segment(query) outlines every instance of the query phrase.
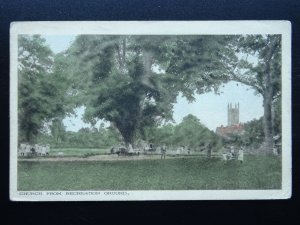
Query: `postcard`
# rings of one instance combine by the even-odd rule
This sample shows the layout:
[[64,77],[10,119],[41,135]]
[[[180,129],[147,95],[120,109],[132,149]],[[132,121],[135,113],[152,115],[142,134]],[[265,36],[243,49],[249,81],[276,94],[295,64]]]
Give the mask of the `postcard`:
[[10,31],[10,200],[15,201],[104,201],[181,200],[234,200],[257,199],[286,199],[291,197],[292,152],[291,143],[291,25],[289,21],[107,21],[67,22],[12,22]]

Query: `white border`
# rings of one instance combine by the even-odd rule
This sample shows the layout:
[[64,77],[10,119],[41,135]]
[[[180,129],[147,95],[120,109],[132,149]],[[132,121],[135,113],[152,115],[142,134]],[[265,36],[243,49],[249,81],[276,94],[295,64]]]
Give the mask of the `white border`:
[[[291,177],[292,173],[291,156],[291,23],[288,21],[101,21],[89,22],[15,22],[11,23],[10,32],[10,199],[14,201],[113,201],[118,200],[122,201],[131,200],[225,200],[229,199],[233,200],[244,199],[286,199],[291,197]],[[18,82],[17,69],[17,57],[18,53],[17,38],[19,34],[67,35],[76,34],[133,34],[141,34],[156,35],[160,34],[169,35],[206,35],[245,34],[282,34],[282,132],[282,190],[200,190],[168,191],[79,191],[61,191],[59,196],[53,195],[56,191],[27,192],[17,191],[17,139],[18,135],[17,112],[17,86]],[[90,192],[91,195],[86,195]]]

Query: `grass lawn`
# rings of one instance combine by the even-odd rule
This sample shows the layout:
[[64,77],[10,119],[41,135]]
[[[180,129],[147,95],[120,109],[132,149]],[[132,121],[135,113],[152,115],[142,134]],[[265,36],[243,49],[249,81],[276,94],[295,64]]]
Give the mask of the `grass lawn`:
[[191,158],[182,158],[163,160],[141,160],[119,161],[101,161],[79,162],[18,162],[18,190],[22,191],[45,190],[184,190],[197,189],[201,190],[218,189],[281,189],[281,161],[279,157],[256,156],[245,156],[245,160],[243,164],[235,161],[225,163],[218,159],[214,159],[208,160],[204,158],[197,157]]

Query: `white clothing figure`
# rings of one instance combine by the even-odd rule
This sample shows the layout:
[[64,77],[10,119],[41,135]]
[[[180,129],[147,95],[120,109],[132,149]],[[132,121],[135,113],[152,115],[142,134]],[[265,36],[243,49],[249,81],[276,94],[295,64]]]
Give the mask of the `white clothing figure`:
[[222,156],[224,161],[227,161],[227,153],[223,153]]
[[128,150],[129,148],[129,153],[133,153],[134,152],[133,148],[131,144],[129,144]]
[[244,154],[243,149],[240,149],[238,153],[238,162],[239,160],[242,164],[244,158]]

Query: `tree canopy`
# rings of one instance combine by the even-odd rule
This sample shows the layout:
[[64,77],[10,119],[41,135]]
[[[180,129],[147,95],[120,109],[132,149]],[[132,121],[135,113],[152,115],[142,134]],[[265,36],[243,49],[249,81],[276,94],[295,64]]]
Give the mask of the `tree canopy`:
[[67,112],[72,110],[67,101],[67,92],[69,81],[63,72],[65,67],[62,63],[61,55],[54,55],[44,39],[39,35],[20,35],[18,41],[19,46],[18,51],[18,63],[19,91],[18,112],[19,116],[20,140],[28,142],[33,142],[39,132],[45,130],[47,126],[51,125],[52,120],[63,119]]
[[217,56],[213,50],[220,51],[224,37],[219,38],[215,37],[179,36],[114,36],[82,35],[77,37],[68,54],[79,59],[76,64],[78,69],[77,76],[86,81],[84,89],[79,83],[78,90],[87,98],[84,102],[86,107],[85,120],[92,122],[101,119],[108,121],[119,130],[126,144],[132,143],[137,131],[143,134],[147,126],[172,120],[172,109],[179,92],[190,101],[194,101],[194,94],[210,91],[217,88],[226,78],[220,71],[218,66],[214,65],[217,61]]

